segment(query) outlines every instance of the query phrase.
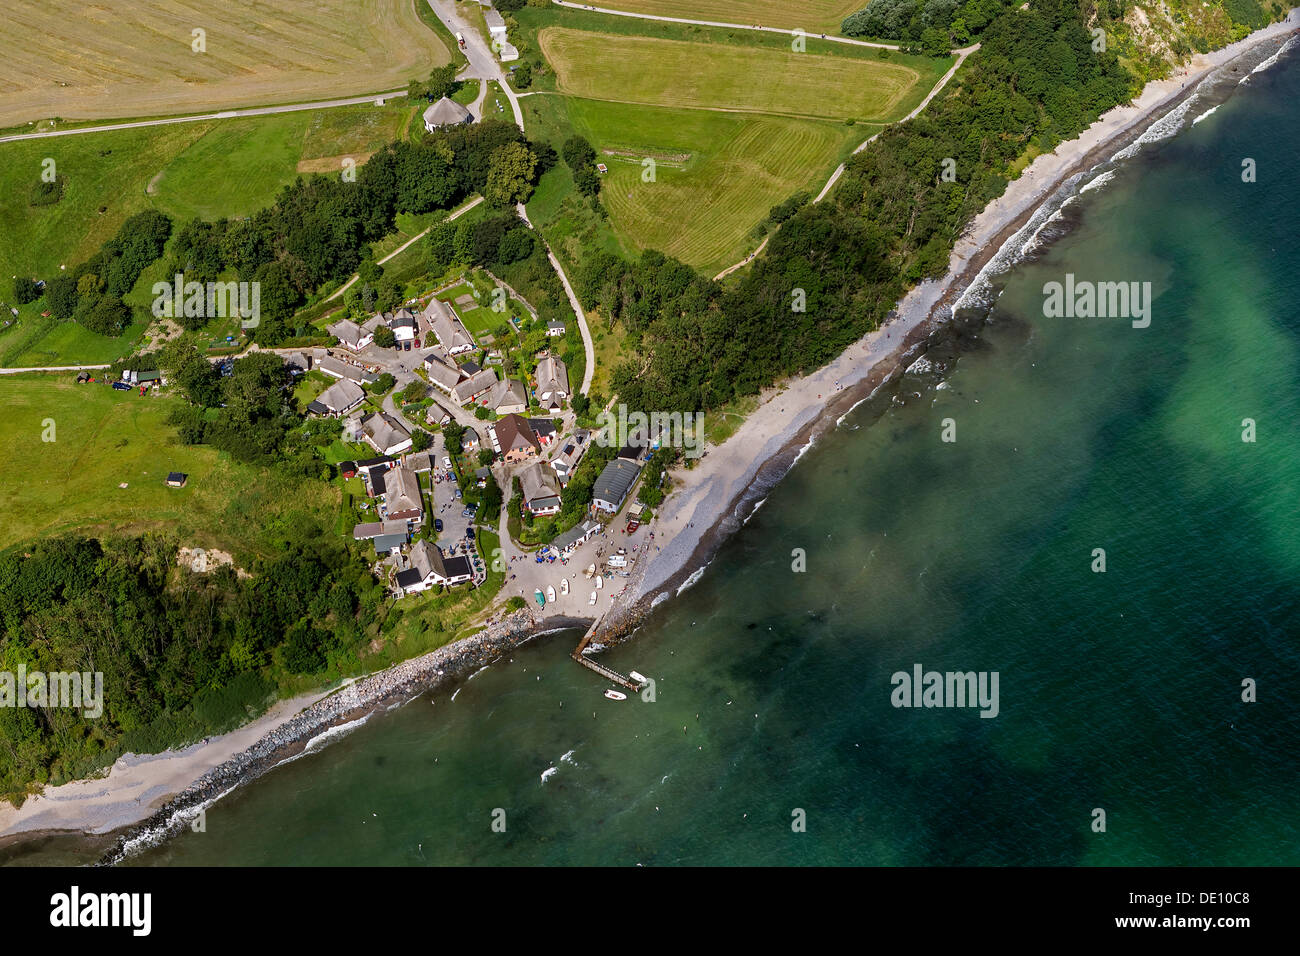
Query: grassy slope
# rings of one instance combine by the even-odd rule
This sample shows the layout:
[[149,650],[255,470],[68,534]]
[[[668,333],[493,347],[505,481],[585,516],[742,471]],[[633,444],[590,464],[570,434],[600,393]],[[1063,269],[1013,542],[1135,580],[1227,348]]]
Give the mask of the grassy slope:
[[[330,98],[399,88],[452,58],[448,43],[421,23],[416,0],[314,0],[310,3],[223,3],[212,0],[120,0],[110,8],[68,0],[44,0],[8,8],[0,30],[0,45],[7,53],[0,61],[0,127],[55,116],[76,119],[169,114]],[[190,47],[195,26],[206,30],[206,51],[196,52]]]
[[[179,445],[166,418],[175,399],[114,390],[103,384],[76,385],[71,374],[0,377],[0,401],[7,413],[0,420],[0,445],[24,466],[6,468],[0,487],[0,549],[35,537],[70,531],[133,532],[152,529],[174,530],[185,543],[227,549],[245,562],[277,537],[277,528],[291,525],[309,513],[328,514],[337,508],[338,488],[238,463],[208,447]],[[165,487],[165,474],[175,469],[191,476],[185,489]],[[41,441],[45,420],[54,419],[56,442]]]

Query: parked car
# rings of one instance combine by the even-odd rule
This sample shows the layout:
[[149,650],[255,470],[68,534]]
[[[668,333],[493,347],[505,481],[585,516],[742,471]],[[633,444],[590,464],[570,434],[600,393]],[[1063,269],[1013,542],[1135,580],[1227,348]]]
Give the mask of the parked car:
[[112,382],[112,388],[118,390],[130,390],[131,386],[124,382],[118,381]]
[[443,532],[443,523],[441,519],[434,518],[434,525],[435,531],[439,532]]
[[475,514],[475,509],[466,507],[462,512],[462,517],[471,517]]
[[466,538],[473,540],[475,533],[473,527],[466,527]]
[[445,468],[450,469],[452,465],[451,461],[449,457],[443,457],[442,462]]

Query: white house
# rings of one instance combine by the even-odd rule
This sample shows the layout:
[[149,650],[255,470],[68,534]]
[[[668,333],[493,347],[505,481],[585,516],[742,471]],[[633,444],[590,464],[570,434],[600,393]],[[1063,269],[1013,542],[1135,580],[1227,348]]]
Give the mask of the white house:
[[338,339],[342,346],[353,351],[359,351],[363,349],[373,341],[373,329],[364,330],[348,319],[344,319],[333,325],[327,326],[327,331]]
[[473,567],[468,558],[463,556],[446,558],[440,548],[421,539],[412,548],[410,554],[411,567],[398,573],[396,578],[398,587],[402,595],[421,592],[437,585],[453,586],[473,580]]
[[519,474],[524,504],[535,516],[548,515],[558,513],[561,505],[560,490],[553,471],[546,462],[538,461],[530,464]]
[[538,400],[547,408],[556,408],[569,397],[569,381],[565,362],[547,352],[540,354],[536,374],[537,387],[536,392]]
[[374,448],[380,455],[394,455],[409,450],[412,446],[411,434],[394,417],[382,412],[375,412],[363,418],[361,423],[364,440]]
[[422,314],[428,327],[432,330],[441,345],[449,355],[455,355],[475,350],[475,343],[458,316],[449,304],[434,297],[428,304]]

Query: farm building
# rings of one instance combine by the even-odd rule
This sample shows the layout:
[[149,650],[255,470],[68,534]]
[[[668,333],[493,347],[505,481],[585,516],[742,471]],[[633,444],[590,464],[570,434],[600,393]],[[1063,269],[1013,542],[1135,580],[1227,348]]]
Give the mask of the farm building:
[[167,477],[166,484],[170,487],[184,487],[187,482],[188,477],[185,473],[175,472],[170,472]]

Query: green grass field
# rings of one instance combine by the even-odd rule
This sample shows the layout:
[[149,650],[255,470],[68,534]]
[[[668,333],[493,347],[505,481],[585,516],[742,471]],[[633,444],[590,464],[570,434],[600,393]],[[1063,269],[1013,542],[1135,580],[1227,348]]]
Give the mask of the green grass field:
[[560,27],[546,27],[537,35],[542,52],[556,71],[558,90],[574,96],[679,108],[703,108],[778,114],[825,119],[891,121],[904,115],[909,93],[923,80],[922,72],[905,63],[865,57],[829,56],[810,49],[806,52],[664,39],[639,36],[615,36]]
[[[524,99],[530,117],[541,112],[563,110],[568,124],[592,143],[608,169],[601,195],[615,232],[628,253],[652,247],[711,274],[741,258],[752,245],[748,234],[773,206],[802,189],[816,190],[843,157],[875,128],[778,117],[698,110],[682,111],[548,95]],[[539,222],[564,224],[565,210],[550,196],[542,196],[548,205],[538,213]],[[643,181],[645,158],[655,158],[654,182]]]
[[837,33],[841,22],[849,14],[866,6],[866,0],[802,0],[798,4],[787,0],[602,0],[594,5],[610,9],[662,16],[790,29],[803,29],[809,32]]
[[[39,536],[75,531],[110,531],[126,533],[160,529],[176,534],[183,544],[228,550],[242,563],[267,550],[263,543],[274,541],[281,530],[312,516],[330,516],[337,510],[338,488],[239,463],[208,447],[179,445],[166,418],[176,399],[114,390],[103,384],[76,385],[71,374],[0,376],[0,401],[7,413],[0,421],[0,443],[13,462],[23,461],[24,468],[8,467],[0,479],[0,549]],[[172,470],[186,472],[190,478],[184,489],[167,488],[163,479]],[[48,419],[54,420],[55,442],[41,441]]]
[[[91,255],[130,215],[152,206],[183,222],[197,215],[209,218],[247,214],[272,201],[279,188],[297,177],[300,162],[330,158],[330,169],[342,169],[335,159],[347,154],[366,155],[397,136],[406,111],[400,104],[381,108],[363,106],[97,133],[0,144],[0,275],[27,274],[45,278],[57,272],[60,264],[72,265]],[[39,179],[44,158],[52,158],[66,186],[62,200],[52,206],[29,206],[30,189]]]

